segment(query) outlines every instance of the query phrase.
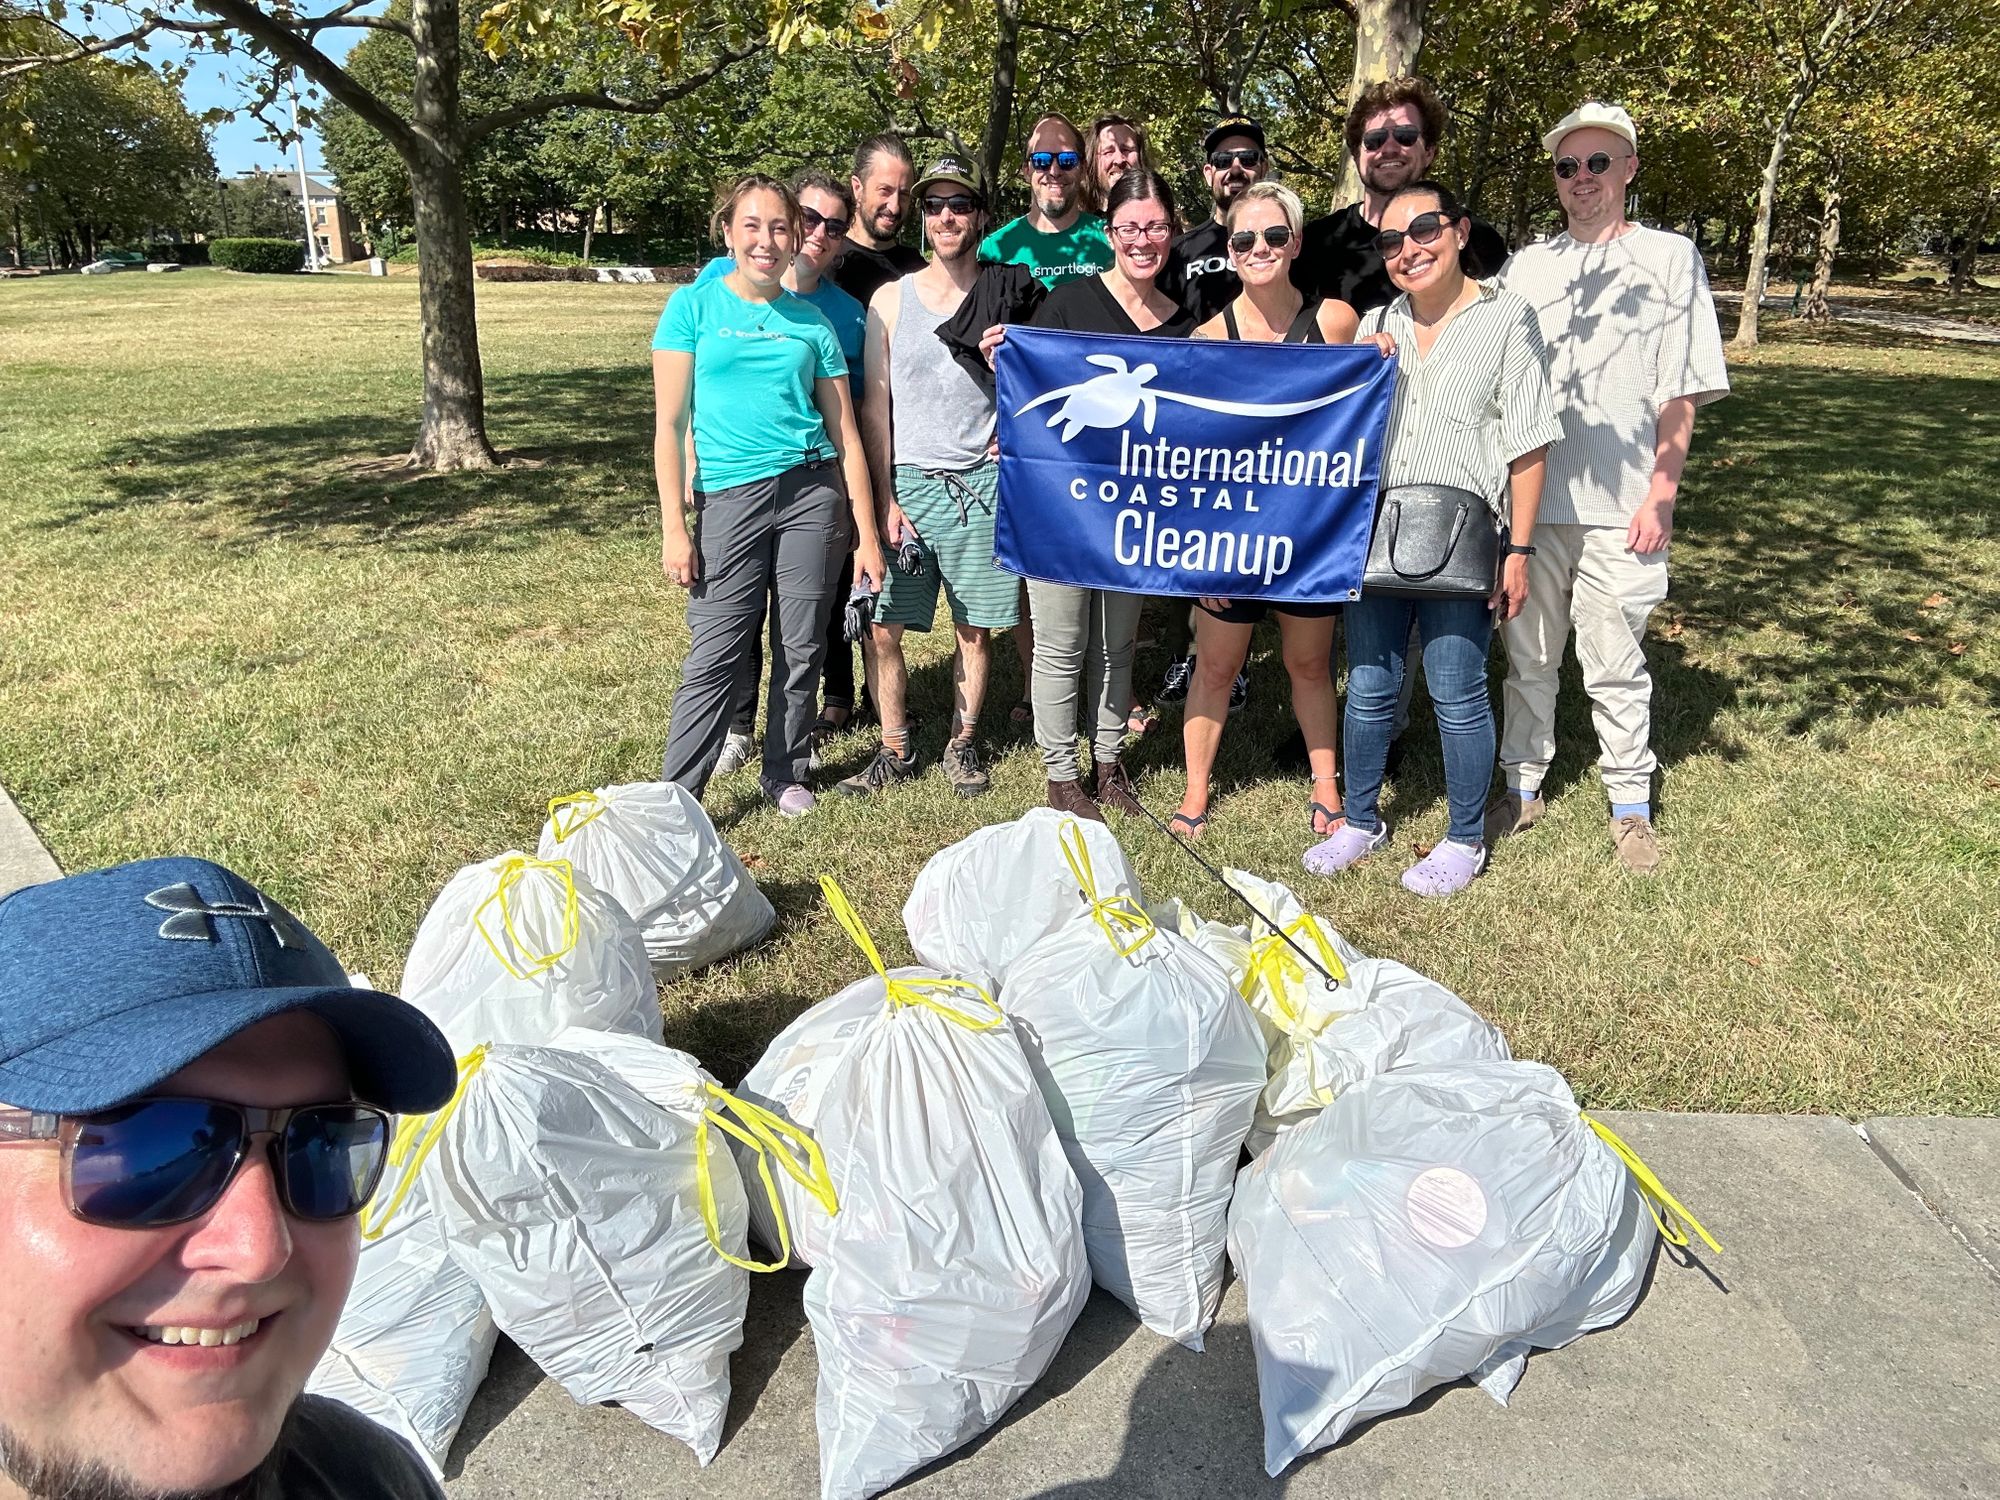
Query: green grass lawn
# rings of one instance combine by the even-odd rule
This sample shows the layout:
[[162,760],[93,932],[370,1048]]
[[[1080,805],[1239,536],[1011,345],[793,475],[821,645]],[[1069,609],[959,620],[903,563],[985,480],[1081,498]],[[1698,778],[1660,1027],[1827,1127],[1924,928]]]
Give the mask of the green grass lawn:
[[[68,869],[178,849],[236,864],[304,914],[350,963],[391,984],[426,904],[458,864],[534,841],[548,796],[656,773],[685,626],[658,571],[646,349],[660,290],[598,285],[482,285],[479,295],[494,439],[534,461],[496,474],[405,480],[381,462],[407,448],[418,398],[415,284],[353,277],[269,279],[199,272],[0,284],[0,774]],[[1594,1106],[1866,1112],[2000,1109],[2000,524],[2000,353],[1837,329],[1807,339],[1774,318],[1770,345],[1734,371],[1737,395],[1703,415],[1684,493],[1672,596],[1652,632],[1666,869],[1653,881],[1627,879],[1611,862],[1586,706],[1570,673],[1549,817],[1464,897],[1429,905],[1401,892],[1397,872],[1444,824],[1439,753],[1427,727],[1389,801],[1396,853],[1335,883],[1303,875],[1306,786],[1271,776],[1266,751],[1287,721],[1282,664],[1260,634],[1251,707],[1226,733],[1209,854],[1286,880],[1357,943],[1430,972],[1503,1024],[1518,1053],[1558,1065]],[[749,772],[716,784],[710,809],[777,902],[782,925],[758,952],[665,989],[668,1036],[733,1082],[786,1018],[862,970],[814,889],[823,870],[840,878],[893,957],[908,958],[896,915],[916,868],[939,846],[1039,799],[1040,763],[1004,711],[1021,686],[1011,649],[985,719],[998,741],[992,796],[958,803],[937,780],[787,824],[761,806]],[[1149,828],[1123,830],[1149,892],[1220,910],[1202,877]],[[934,758],[948,713],[947,632],[913,653],[921,748]],[[1151,804],[1169,809],[1181,790],[1176,715],[1133,758]],[[834,775],[856,768],[871,748],[859,735],[837,745]]]

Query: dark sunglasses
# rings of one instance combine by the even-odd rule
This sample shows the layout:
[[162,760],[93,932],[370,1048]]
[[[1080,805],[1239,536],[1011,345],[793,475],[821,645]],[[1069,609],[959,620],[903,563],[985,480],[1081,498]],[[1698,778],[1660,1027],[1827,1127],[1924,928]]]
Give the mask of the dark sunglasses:
[[249,1157],[258,1136],[271,1136],[270,1158],[281,1204],[295,1218],[320,1223],[354,1216],[366,1205],[382,1176],[390,1135],[389,1115],[369,1105],[347,1102],[268,1109],[209,1099],[158,1097],[136,1099],[98,1112],[69,1116],[0,1108],[0,1141],[57,1141],[61,1145],[63,1190],[68,1210],[79,1220],[106,1228],[156,1229],[195,1220],[214,1208]]
[[1361,138],[1364,149],[1371,151],[1379,150],[1393,136],[1397,143],[1406,148],[1417,146],[1422,138],[1422,128],[1417,126],[1399,125],[1394,127],[1373,129],[1365,132]]
[[817,229],[824,228],[826,236],[829,240],[845,239],[851,226],[850,219],[824,216],[812,209],[801,206],[800,211],[804,236],[809,236]]
[[927,216],[935,216],[948,212],[960,217],[969,216],[977,206],[974,198],[966,194],[956,194],[948,196],[927,196],[922,199],[922,211]]
[[1434,243],[1446,227],[1456,221],[1459,216],[1440,211],[1433,211],[1415,216],[1406,231],[1386,230],[1379,232],[1374,239],[1375,247],[1385,262],[1397,258],[1407,238],[1420,246]]
[[1264,161],[1264,152],[1258,148],[1234,148],[1213,151],[1208,156],[1209,165],[1216,170],[1228,170],[1233,164],[1254,169]]
[[1043,173],[1052,169],[1065,173],[1077,171],[1081,159],[1076,151],[1065,150],[1060,152],[1034,152],[1027,155],[1027,164],[1034,171]]
[[[1264,243],[1274,250],[1281,249],[1292,240],[1292,232],[1289,225],[1269,225],[1261,231]],[[1230,234],[1228,241],[1229,249],[1237,255],[1247,254],[1255,247],[1259,231],[1241,230]]]
[[1554,170],[1557,177],[1566,181],[1576,177],[1580,168],[1586,168],[1592,176],[1605,175],[1614,161],[1625,159],[1624,152],[1616,156],[1602,152],[1596,152],[1581,161],[1572,156],[1563,156],[1555,161]]

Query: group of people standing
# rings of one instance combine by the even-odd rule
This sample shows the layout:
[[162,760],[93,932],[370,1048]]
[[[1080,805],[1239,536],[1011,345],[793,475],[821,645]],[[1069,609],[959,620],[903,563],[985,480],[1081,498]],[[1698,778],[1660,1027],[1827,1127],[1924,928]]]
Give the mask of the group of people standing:
[[[1514,253],[1427,174],[1447,125],[1444,107],[1421,79],[1396,79],[1367,89],[1346,122],[1364,197],[1316,221],[1274,175],[1263,127],[1246,117],[1220,119],[1201,142],[1210,213],[1187,227],[1137,121],[1105,114],[1083,130],[1058,113],[1035,119],[1023,143],[1028,212],[997,227],[971,164],[946,154],[921,173],[894,135],[863,142],[848,184],[811,171],[788,185],[753,176],[732,185],[713,225],[728,254],[669,302],[654,343],[666,576],[689,590],[690,650],[673,710],[664,774],[699,792],[715,769],[746,762],[767,613],[771,659],[762,783],[783,814],[809,811],[815,743],[845,726],[857,708],[843,619],[874,608],[858,630],[883,743],[841,791],[864,795],[921,774],[907,715],[903,632],[930,628],[942,588],[956,629],[954,709],[941,768],[961,796],[987,789],[976,733],[991,668],[991,633],[1012,627],[1030,686],[1016,716],[1032,719],[1052,805],[1086,817],[1140,809],[1122,751],[1152,719],[1133,687],[1140,597],[1011,576],[992,562],[997,460],[992,363],[1011,323],[1111,334],[1301,343],[1370,343],[1400,365],[1381,471],[1383,486],[1446,484],[1484,496],[1507,535],[1501,578],[1490,599],[1363,596],[1342,606],[1200,599],[1157,698],[1183,698],[1187,789],[1172,822],[1185,838],[1206,831],[1222,727],[1248,691],[1242,671],[1257,623],[1274,613],[1299,733],[1288,752],[1308,773],[1306,868],[1330,876],[1383,847],[1390,833],[1379,809],[1420,659],[1444,749],[1449,832],[1403,875],[1413,892],[1449,895],[1483,871],[1492,842],[1534,826],[1553,752],[1556,673],[1572,632],[1596,720],[1613,847],[1628,869],[1650,871],[1660,859],[1651,819],[1650,684],[1641,643],[1650,611],[1663,599],[1674,502],[1697,407],[1728,391],[1719,335],[1700,257],[1688,239],[1627,221],[1638,133],[1622,108],[1587,102],[1545,136],[1566,230]],[[1485,666],[1496,627],[1507,642],[1504,734],[1497,730]],[[928,259],[897,243],[910,205],[921,210]],[[1348,671],[1344,725],[1334,687],[1342,620]],[[1489,800],[1497,755],[1505,787]]]

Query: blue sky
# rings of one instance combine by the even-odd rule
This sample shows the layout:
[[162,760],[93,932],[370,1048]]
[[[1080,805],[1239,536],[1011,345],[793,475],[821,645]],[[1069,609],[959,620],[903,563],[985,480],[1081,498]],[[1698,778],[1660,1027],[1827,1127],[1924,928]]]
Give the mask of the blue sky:
[[[245,114],[212,128],[211,142],[218,170],[225,177],[258,168],[295,168],[296,158],[269,140],[256,120]],[[247,96],[239,81],[250,61],[244,56],[221,57],[197,55],[183,91],[188,106],[196,115],[210,108],[234,108]],[[322,33],[319,47],[330,55],[342,59],[364,33],[359,30],[332,30]],[[305,141],[308,170],[316,174],[323,172],[324,162],[318,135],[308,131]]]

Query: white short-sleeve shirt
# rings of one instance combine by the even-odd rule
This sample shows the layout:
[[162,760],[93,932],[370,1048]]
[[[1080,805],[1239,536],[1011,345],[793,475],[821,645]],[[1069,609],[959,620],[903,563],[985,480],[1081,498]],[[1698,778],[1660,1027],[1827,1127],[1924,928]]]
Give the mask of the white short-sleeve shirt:
[[1564,234],[1515,252],[1500,273],[1499,282],[1533,306],[1549,353],[1550,382],[1564,437],[1551,451],[1539,519],[1549,523],[1624,526],[1647,494],[1654,469],[1659,408],[1681,397],[1702,405],[1728,394],[1728,379],[1715,311],[1702,259],[1691,240],[1677,234],[1637,225],[1613,241],[1585,245]]

